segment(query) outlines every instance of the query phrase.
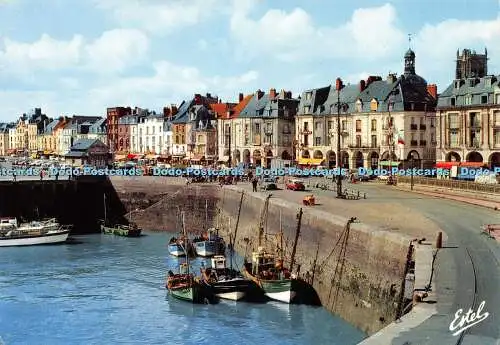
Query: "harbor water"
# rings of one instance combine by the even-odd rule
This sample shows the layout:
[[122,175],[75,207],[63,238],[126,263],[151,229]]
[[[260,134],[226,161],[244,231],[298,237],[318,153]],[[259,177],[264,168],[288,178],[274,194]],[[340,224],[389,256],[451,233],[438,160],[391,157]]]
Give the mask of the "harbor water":
[[[165,278],[167,270],[177,270],[178,259],[168,256],[167,244],[172,234],[164,233],[148,233],[138,238],[124,238],[98,234],[74,237],[72,243],[60,245],[0,248],[0,344],[54,345],[101,344],[255,344],[314,344],[343,345],[356,344],[365,337],[363,333],[339,318],[333,316],[323,308],[270,302],[259,304],[243,302],[222,301],[214,305],[194,305],[171,298],[165,288]],[[201,260],[197,259],[191,262],[194,268],[199,267]]]

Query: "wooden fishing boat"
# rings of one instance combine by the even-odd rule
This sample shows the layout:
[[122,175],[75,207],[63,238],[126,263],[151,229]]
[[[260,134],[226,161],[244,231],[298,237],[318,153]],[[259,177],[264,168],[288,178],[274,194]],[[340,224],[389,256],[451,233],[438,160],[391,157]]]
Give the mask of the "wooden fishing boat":
[[201,283],[213,289],[213,293],[220,298],[237,301],[244,298],[249,289],[252,282],[244,278],[241,273],[234,269],[226,267],[226,257],[218,255],[211,259],[211,268],[205,268],[203,264],[201,268]]
[[104,193],[104,220],[101,221],[101,232],[105,234],[120,236],[125,237],[137,237],[141,236],[142,229],[138,227],[135,223],[131,222],[128,224],[115,224],[111,223],[107,216],[107,207],[106,196]]
[[[193,245],[196,255],[203,257],[211,257],[215,255],[225,255],[226,245],[223,238],[219,236],[218,232],[218,228],[209,228],[200,235],[193,239]],[[205,226],[209,224],[208,213],[208,202],[206,199],[205,204]]]
[[180,215],[181,229],[180,233],[178,237],[172,237],[168,244],[168,249],[169,253],[173,256],[180,257],[189,256],[194,254],[193,246],[191,241],[187,235],[185,229],[184,212],[181,212]]
[[[268,298],[285,303],[292,303],[296,300],[299,285],[297,279],[291,272],[291,268],[293,267],[296,245],[300,228],[300,223],[302,215],[302,208],[299,213],[297,233],[291,260],[290,269],[283,266],[283,246],[281,243],[281,257],[279,258],[275,255],[266,251],[262,245],[262,243],[268,210],[269,200],[271,196],[270,193],[266,199],[261,214],[259,228],[259,238],[257,251],[253,252],[251,262],[248,262],[246,258],[242,269],[242,273],[244,277],[252,281],[260,287]],[[282,240],[282,231],[280,228],[280,236]],[[280,227],[281,229],[281,215],[280,217]]]
[[171,271],[168,272],[167,282],[166,287],[172,296],[178,299],[194,303],[202,303],[209,304],[211,295],[207,293],[209,290],[197,281],[193,274],[189,272],[188,263],[184,263],[180,265],[179,273],[175,274]]

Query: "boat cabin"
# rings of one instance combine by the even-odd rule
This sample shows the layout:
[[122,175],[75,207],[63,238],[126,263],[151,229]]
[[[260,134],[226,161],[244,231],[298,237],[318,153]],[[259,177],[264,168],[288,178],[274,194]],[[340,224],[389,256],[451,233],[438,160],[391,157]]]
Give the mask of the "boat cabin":
[[13,226],[18,227],[18,223],[17,218],[0,218],[0,227],[11,227]]
[[220,255],[217,255],[211,258],[211,265],[213,269],[225,269],[226,267],[226,259],[224,256]]
[[275,260],[274,255],[266,252],[263,247],[259,247],[257,252],[252,252],[252,274],[257,275],[262,272],[267,271],[274,270],[275,264]]

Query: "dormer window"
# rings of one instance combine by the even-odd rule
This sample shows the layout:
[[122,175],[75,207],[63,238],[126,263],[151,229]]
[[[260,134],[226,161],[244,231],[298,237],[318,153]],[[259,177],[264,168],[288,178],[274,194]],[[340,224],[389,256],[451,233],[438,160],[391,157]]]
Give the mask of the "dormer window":
[[362,112],[363,106],[363,104],[361,100],[359,98],[356,102],[356,111],[358,112]]
[[470,95],[466,95],[465,98],[465,105],[471,105],[472,103],[472,95],[468,94]]
[[451,106],[455,106],[456,104],[456,98],[454,97],[453,96],[450,100],[450,104]]
[[378,102],[375,98],[371,100],[370,105],[370,111],[377,111],[378,109]]
[[456,81],[455,82],[455,89],[459,89],[460,87],[460,81],[458,80]]
[[488,102],[488,95],[482,95],[481,98],[481,104],[487,104]]
[[470,79],[469,82],[469,87],[474,87],[475,85],[475,79]]

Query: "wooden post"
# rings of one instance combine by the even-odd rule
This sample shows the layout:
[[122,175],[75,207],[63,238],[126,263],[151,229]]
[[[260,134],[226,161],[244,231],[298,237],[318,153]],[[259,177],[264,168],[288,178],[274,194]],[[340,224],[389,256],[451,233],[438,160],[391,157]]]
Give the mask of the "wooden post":
[[290,271],[291,272],[293,272],[293,268],[295,261],[295,257],[297,245],[300,233],[301,227],[301,223],[303,212],[302,208],[300,208],[297,217],[297,224],[295,238],[291,256]]

